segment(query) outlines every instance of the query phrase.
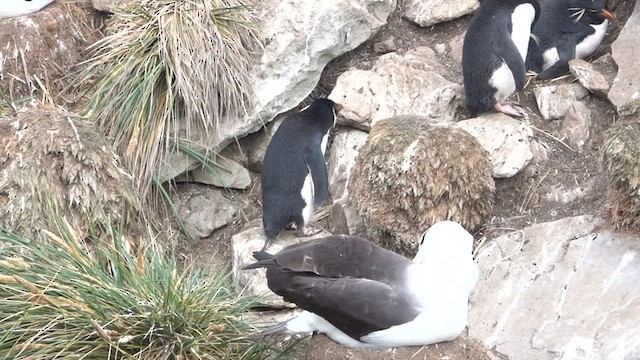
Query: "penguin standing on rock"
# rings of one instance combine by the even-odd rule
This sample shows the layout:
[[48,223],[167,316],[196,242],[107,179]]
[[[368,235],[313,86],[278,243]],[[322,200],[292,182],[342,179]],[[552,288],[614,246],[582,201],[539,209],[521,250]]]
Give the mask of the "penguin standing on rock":
[[517,109],[512,102],[508,102],[507,98],[524,87],[526,70],[525,64],[532,24],[536,22],[540,13],[540,6],[536,0],[486,0],[481,3],[479,10],[474,16],[465,36],[463,45],[462,64],[467,108],[475,115],[479,112],[493,108],[501,112],[514,116],[520,116],[524,115],[521,110]]
[[313,215],[315,208],[320,206],[325,200],[328,194],[328,177],[324,155],[326,149],[329,131],[335,123],[336,111],[342,107],[327,98],[316,99],[304,110],[285,119],[278,128],[267,148],[263,162],[261,177],[263,216],[263,224],[266,240],[263,250],[269,247],[278,235],[286,228],[297,229],[297,236],[309,236],[315,233],[306,226]]
[[568,62],[576,58],[584,58],[591,55],[600,45],[606,32],[609,20],[613,20],[613,14],[604,8],[602,0],[547,0],[542,3],[540,20],[534,25],[532,32],[540,41],[530,43],[527,61],[527,68],[538,73],[538,79],[551,79],[568,73],[569,69]]

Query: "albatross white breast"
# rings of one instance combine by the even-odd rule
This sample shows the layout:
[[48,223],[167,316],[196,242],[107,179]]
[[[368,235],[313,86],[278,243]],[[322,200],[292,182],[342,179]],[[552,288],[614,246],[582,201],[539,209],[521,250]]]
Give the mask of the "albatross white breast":
[[0,18],[6,18],[26,15],[37,12],[54,1],[55,0],[2,0],[0,7]]
[[453,221],[444,221],[435,224],[423,234],[418,251],[413,261],[356,236],[332,236],[292,245],[273,255],[263,252],[253,253],[258,262],[248,265],[245,269],[265,267],[269,288],[287,301],[292,302],[306,311],[288,321],[262,331],[263,336],[279,332],[298,333],[319,332],[324,333],[336,342],[352,347],[381,348],[424,345],[452,340],[459,336],[467,325],[468,313],[468,297],[478,278],[478,270],[472,258],[473,237],[461,226]]

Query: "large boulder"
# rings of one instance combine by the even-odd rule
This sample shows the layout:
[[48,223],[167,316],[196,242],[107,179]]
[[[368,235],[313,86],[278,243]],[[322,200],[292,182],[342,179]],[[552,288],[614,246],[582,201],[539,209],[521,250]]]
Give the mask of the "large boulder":
[[439,23],[452,20],[471,13],[479,7],[479,0],[473,0],[449,1],[433,0],[407,0],[404,4],[404,12],[403,17],[413,22],[422,27],[430,26]]
[[640,65],[637,60],[640,56],[640,44],[637,42],[640,37],[640,2],[636,2],[635,7],[631,16],[628,20],[617,38],[611,46],[612,55],[618,67],[618,73],[608,93],[608,97],[615,107],[620,115],[625,115],[638,114],[640,111]]
[[414,253],[420,235],[435,222],[448,219],[456,221],[470,230],[485,222],[492,210],[494,186],[490,161],[487,152],[472,135],[454,125],[430,124],[427,119],[416,116],[400,116],[379,121],[370,132],[367,143],[361,148],[352,171],[349,187],[350,198],[355,201],[359,213],[374,227],[392,234],[398,239],[394,244],[382,244],[404,254]]
[[603,222],[590,216],[580,216],[547,223],[542,223],[495,238],[487,240],[477,253],[476,260],[480,269],[480,279],[472,294],[469,315],[469,335],[482,341],[485,346],[505,355],[511,359],[635,359],[640,357],[640,285],[640,242],[637,236],[618,234],[597,227]]
[[444,122],[453,122],[463,106],[463,86],[449,81],[439,74],[444,71],[444,66],[440,64],[436,54],[430,47],[420,47],[402,54],[394,52],[380,56],[371,70],[351,69],[340,75],[329,98],[345,106],[338,121],[341,124],[351,126],[368,131],[377,121],[398,115],[417,115]]
[[256,67],[255,80],[255,108],[243,119],[231,119],[223,122],[217,132],[214,147],[219,148],[223,147],[234,139],[255,131],[263,124],[272,120],[278,114],[292,109],[308,96],[316,86],[327,63],[337,57],[354,49],[368,39],[386,24],[388,17],[395,8],[396,0],[312,0],[303,2],[294,0],[270,0],[260,2],[266,44],[262,55]]

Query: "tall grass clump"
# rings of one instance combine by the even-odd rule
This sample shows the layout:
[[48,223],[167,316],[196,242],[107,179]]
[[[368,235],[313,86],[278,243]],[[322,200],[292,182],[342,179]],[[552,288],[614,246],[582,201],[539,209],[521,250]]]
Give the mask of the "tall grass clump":
[[112,228],[113,247],[93,247],[94,254],[89,254],[67,221],[60,220],[55,231],[44,231],[51,241],[34,241],[0,229],[0,300],[0,359],[256,359],[281,358],[284,354],[274,350],[270,344],[257,342],[248,335],[254,328],[246,319],[246,311],[257,303],[257,298],[241,296],[232,290],[229,276],[203,277],[201,273],[178,270],[174,257],[165,254],[152,245],[134,255],[127,251],[120,232]]
[[255,50],[259,44],[257,20],[251,6],[244,0],[141,0],[115,13],[107,30],[109,35],[89,48],[90,59],[81,64],[82,68],[74,83],[89,86],[89,100],[84,110],[93,117],[105,134],[114,140],[115,146],[133,172],[142,195],[147,196],[153,178],[162,162],[171,151],[177,151],[174,139],[185,139],[207,149],[224,119],[235,119],[250,107],[253,92],[250,74]]

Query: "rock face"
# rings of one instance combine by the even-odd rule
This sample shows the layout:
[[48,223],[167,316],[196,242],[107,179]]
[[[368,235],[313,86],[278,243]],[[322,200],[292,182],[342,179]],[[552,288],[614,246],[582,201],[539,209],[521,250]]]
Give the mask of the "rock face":
[[391,350],[373,350],[349,348],[336,343],[324,335],[314,335],[310,340],[307,352],[306,360],[410,360],[489,360],[497,358],[496,354],[482,346],[479,342],[464,335],[453,341],[440,343],[436,345],[432,345],[421,347],[410,347],[398,348]]
[[251,178],[248,170],[238,163],[234,161],[220,157],[215,157],[211,160],[218,165],[209,164],[214,173],[200,167],[180,176],[176,178],[176,182],[194,182],[211,185],[223,188],[246,189],[251,185]]
[[626,23],[619,35],[611,47],[613,57],[618,66],[618,73],[608,94],[609,99],[617,109],[619,115],[626,115],[637,114],[640,110],[640,64],[637,62],[640,57],[640,44],[637,42],[640,37],[640,2],[636,2],[633,13]]
[[640,306],[640,287],[636,286],[640,277],[640,238],[594,230],[601,220],[586,215],[535,225],[488,241],[475,257],[481,270],[480,280],[471,297],[469,335],[483,341],[484,345],[514,359],[633,359],[640,357],[640,314],[637,310]]
[[334,1],[314,0],[302,2],[294,0],[271,0],[261,2],[261,10],[263,14],[263,27],[267,32],[265,36],[266,45],[255,74],[256,109],[244,119],[225,121],[221,127],[215,142],[216,148],[221,148],[235,138],[257,130],[263,123],[271,121],[276,115],[297,106],[315,87],[326,64],[333,59],[359,46],[386,24],[387,18],[396,6],[396,0],[338,0]]
[[93,7],[97,10],[107,12],[113,12],[120,8],[124,7],[129,3],[133,3],[133,0],[91,0]]
[[185,222],[187,234],[193,238],[207,238],[213,231],[226,225],[232,221],[236,213],[236,205],[230,200],[224,197],[221,190],[195,184],[187,184],[178,188],[176,201],[179,214]]
[[347,188],[352,169],[359,151],[362,146],[366,143],[369,134],[361,130],[351,129],[345,129],[334,136],[330,151],[328,162],[329,188],[332,200],[339,200],[348,194]]
[[571,105],[575,101],[583,98],[588,95],[587,89],[579,83],[572,83],[570,84],[564,84],[549,86],[542,86],[534,89],[534,93],[539,110],[544,119],[547,120],[559,119],[565,116]]
[[[270,291],[267,284],[266,277],[266,269],[242,270],[242,267],[254,262],[253,252],[261,250],[264,244],[265,238],[261,219],[255,219],[249,223],[239,232],[232,237],[233,265],[233,270],[234,284],[237,290],[242,292],[246,295],[264,295],[264,304],[276,307],[295,307],[295,304],[286,303],[281,298]],[[278,237],[268,250],[268,252],[273,254],[283,249],[285,247],[297,243],[331,235],[329,232],[322,231],[312,236],[306,237],[297,237],[293,231],[283,231]]]
[[349,185],[350,198],[356,203],[358,212],[374,227],[392,234],[398,239],[394,243],[382,245],[400,253],[415,253],[416,241],[429,226],[438,221],[450,219],[458,222],[468,229],[473,229],[486,220],[492,211],[494,185],[488,154],[473,136],[454,125],[430,125],[426,119],[416,116],[401,116],[378,121],[371,131],[367,142],[361,149],[353,169]]
[[449,21],[468,14],[476,10],[479,6],[479,2],[476,0],[449,1],[429,0],[409,0],[404,2],[404,12],[402,16],[422,27],[430,26],[442,22]]
[[581,59],[574,59],[569,61],[569,70],[587,90],[601,97],[606,97],[611,86],[603,74],[599,72],[593,64]]
[[561,133],[562,137],[567,139],[570,146],[575,149],[581,151],[589,137],[589,132],[591,125],[591,115],[589,110],[585,104],[579,101],[573,102],[562,122],[562,128]]
[[433,50],[427,47],[421,47],[403,54],[391,53],[380,56],[371,70],[349,70],[340,75],[329,98],[344,105],[339,123],[368,131],[377,121],[398,115],[419,115],[433,121],[451,122],[462,108],[463,99],[463,86],[446,80],[437,72],[444,67],[438,62],[437,56]]
[[0,87],[15,99],[36,94],[40,95],[41,87],[46,85],[48,90],[53,94],[68,84],[68,80],[60,80],[71,72],[71,67],[81,60],[81,52],[91,43],[95,40],[95,30],[87,25],[91,23],[90,14],[72,1],[68,2],[56,1],[40,11],[31,15],[5,19],[0,19]]
[[500,178],[505,178],[513,176],[529,164],[533,158],[533,154],[531,148],[531,143],[533,136],[533,130],[525,124],[514,119],[507,115],[500,113],[494,113],[458,122],[457,125],[474,136],[488,153],[491,161],[493,172],[493,177]]

